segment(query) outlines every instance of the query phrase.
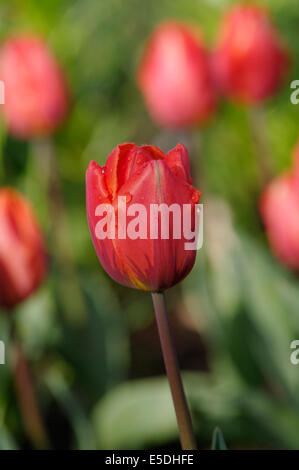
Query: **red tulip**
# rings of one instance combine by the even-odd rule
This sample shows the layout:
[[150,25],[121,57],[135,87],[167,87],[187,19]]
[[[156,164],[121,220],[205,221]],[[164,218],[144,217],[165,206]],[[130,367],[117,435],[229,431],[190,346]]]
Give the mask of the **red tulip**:
[[172,22],[167,22],[158,26],[152,35],[148,43],[138,72],[137,81],[146,101],[149,111],[153,118],[160,125],[173,128],[190,126],[206,120],[211,114],[215,107],[215,96],[211,76],[210,61],[201,38],[188,26]]
[[299,269],[299,191],[298,182],[294,173],[288,173],[280,176],[275,179],[267,186],[262,195],[260,202],[260,210],[265,226],[270,245],[277,258],[292,269]]
[[286,75],[289,62],[289,58],[277,31],[265,9],[258,6],[246,4],[235,6],[225,15],[216,47],[213,62],[216,82],[223,93],[242,102],[252,104],[260,102],[277,91]]
[[[102,168],[95,162],[91,162],[88,168],[86,179],[87,201],[87,215],[94,246],[100,261],[107,273],[115,280],[123,285],[149,291],[160,291],[170,287],[182,280],[191,270],[195,260],[196,250],[185,250],[186,237],[175,238],[175,230],[182,227],[175,224],[170,218],[168,239],[162,236],[162,220],[160,215],[151,225],[150,213],[152,204],[167,204],[167,208],[174,203],[181,210],[184,204],[189,206],[193,230],[194,224],[195,206],[199,199],[201,193],[191,185],[188,151],[181,144],[166,154],[154,146],[138,146],[129,143],[120,145],[109,155],[106,165]],[[98,239],[97,227],[100,220],[98,206],[105,203],[117,211],[120,195],[126,202],[128,217],[119,222],[118,213],[115,220],[106,223],[109,234],[115,230],[115,238]],[[142,205],[143,210],[138,226],[134,228],[139,232],[133,240],[127,233],[133,227],[136,204]],[[156,238],[152,238],[152,228],[160,227]],[[141,234],[140,228],[146,221],[146,227]]]
[[0,52],[0,78],[3,82],[5,87],[5,104],[1,106],[4,119],[10,132],[17,137],[29,138],[52,133],[62,121],[67,113],[69,101],[66,85],[62,72],[47,46],[39,37],[19,36],[8,39],[3,45]]
[[45,276],[47,268],[47,264],[44,244],[41,232],[37,223],[31,207],[26,199],[14,189],[8,188],[2,188],[0,191],[0,307],[11,308],[28,297],[39,285]]

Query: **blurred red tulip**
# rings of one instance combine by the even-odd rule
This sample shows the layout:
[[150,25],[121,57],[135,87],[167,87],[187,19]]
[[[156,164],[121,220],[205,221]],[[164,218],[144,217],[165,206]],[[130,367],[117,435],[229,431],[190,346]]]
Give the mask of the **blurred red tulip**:
[[299,191],[298,182],[295,173],[288,173],[280,176],[275,179],[267,186],[262,195],[260,201],[260,210],[265,227],[269,242],[274,253],[282,262],[291,268],[295,269],[299,269]]
[[229,10],[224,18],[213,57],[213,68],[216,82],[223,93],[242,102],[252,104],[260,102],[277,91],[286,75],[289,63],[289,57],[276,29],[265,9],[259,6],[246,4],[236,6]]
[[211,76],[210,60],[199,35],[194,32],[190,27],[173,22],[165,22],[157,27],[153,33],[147,45],[137,76],[137,81],[146,101],[150,113],[159,125],[172,128],[192,126],[207,119],[214,110],[216,101]]
[[[165,203],[168,207],[172,204],[177,204],[181,210],[184,204],[189,205],[193,228],[195,209],[195,205],[199,200],[200,192],[191,186],[188,152],[185,147],[180,144],[165,155],[161,150],[152,146],[145,146],[139,147],[134,144],[123,144],[115,148],[109,156],[106,165],[102,168],[95,162],[91,162],[88,168],[86,179],[87,203],[87,213],[91,234],[96,252],[103,267],[112,278],[123,285],[149,291],[160,291],[170,287],[182,280],[192,269],[196,255],[196,250],[185,250],[186,238],[182,237],[177,240],[173,235],[174,225],[169,224],[169,239],[164,239],[160,234],[156,239],[151,238],[150,228],[148,223],[144,236],[132,239],[122,233],[127,230],[132,217],[128,217],[122,226],[115,219],[115,239],[104,238],[100,241],[96,235],[96,229],[99,217],[95,215],[97,206],[102,203],[109,203],[117,210],[118,196],[123,196],[126,202],[128,215],[131,207],[135,215],[134,204],[139,204],[146,209],[142,222],[146,219],[149,223],[151,205]],[[161,218],[157,217],[156,221],[161,229]]]
[[39,227],[37,223],[31,207],[26,199],[14,189],[8,188],[2,188],[0,191],[0,307],[11,308],[29,296],[39,285],[45,276],[47,268],[47,263],[43,238]]
[[66,84],[61,70],[45,43],[39,37],[24,36],[20,35],[9,39],[3,44],[0,53],[0,78],[3,82],[5,87],[5,104],[0,107],[9,132],[18,137],[29,138],[52,133],[62,121],[67,113],[69,101]]

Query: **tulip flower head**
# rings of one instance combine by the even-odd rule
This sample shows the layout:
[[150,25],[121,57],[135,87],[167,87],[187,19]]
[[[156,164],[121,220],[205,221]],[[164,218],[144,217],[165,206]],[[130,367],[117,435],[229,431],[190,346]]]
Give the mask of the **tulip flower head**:
[[173,128],[180,128],[189,127],[207,120],[214,111],[216,99],[212,79],[210,61],[200,36],[189,27],[185,25],[173,22],[165,22],[158,26],[153,33],[148,43],[137,74],[137,82],[143,94],[150,113],[154,120],[161,126]]
[[[180,144],[165,155],[161,150],[153,146],[138,146],[128,143],[117,146],[108,157],[106,164],[102,169],[96,162],[90,162],[86,176],[87,215],[93,243],[99,259],[107,273],[116,281],[126,286],[154,292],[162,291],[181,281],[191,270],[195,261],[196,249],[186,249],[186,243],[196,236],[196,207],[201,193],[192,186],[187,148]],[[190,223],[187,231],[182,213]]]
[[289,63],[289,57],[277,31],[264,7],[246,4],[233,7],[225,14],[213,57],[213,68],[216,81],[220,90],[223,94],[246,104],[255,104],[261,102],[277,91],[286,75]]
[[44,42],[38,37],[19,35],[6,40],[0,49],[0,78],[4,84],[5,90],[5,103],[1,107],[4,120],[10,133],[17,137],[24,138],[30,138],[52,133],[61,123],[65,117],[68,109],[69,101],[65,80],[59,66]]
[[291,172],[282,175],[273,180],[266,188],[263,193],[260,200],[260,209],[269,242],[272,249],[277,258],[290,268],[299,270],[299,191],[298,180],[295,173]]
[[37,289],[44,278],[47,270],[47,262],[44,243],[42,235],[30,205],[26,199],[14,189],[8,188],[2,188],[0,191],[0,307],[11,309],[26,298]]

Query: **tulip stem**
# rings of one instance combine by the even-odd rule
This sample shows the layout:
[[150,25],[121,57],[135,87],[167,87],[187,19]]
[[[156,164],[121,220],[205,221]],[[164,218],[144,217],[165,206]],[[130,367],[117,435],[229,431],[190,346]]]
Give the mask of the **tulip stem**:
[[256,105],[248,109],[248,118],[254,145],[256,157],[258,165],[260,183],[263,187],[273,176],[273,157],[267,133],[267,130],[264,107],[261,105]]
[[39,174],[43,175],[44,179],[43,184],[46,188],[49,207],[48,208],[50,223],[50,244],[54,262],[58,271],[59,277],[63,277],[63,282],[58,282],[57,289],[59,300],[63,306],[63,310],[68,321],[74,325],[79,327],[86,321],[86,308],[84,299],[81,292],[80,281],[77,271],[76,262],[72,245],[66,208],[54,146],[53,142],[51,138],[43,138],[45,139],[33,141],[33,153],[35,156],[38,167]]
[[26,432],[30,440],[36,449],[45,449],[49,448],[49,442],[39,410],[30,372],[22,347],[16,336],[14,325],[12,331],[12,360],[13,358],[12,370],[16,394],[18,399],[21,414]]
[[173,400],[178,426],[181,444],[183,450],[196,450],[196,444],[192,426],[191,416],[189,411],[181,377],[176,353],[170,329],[167,310],[165,297],[164,293],[152,293],[153,302],[155,311],[162,351],[166,370]]

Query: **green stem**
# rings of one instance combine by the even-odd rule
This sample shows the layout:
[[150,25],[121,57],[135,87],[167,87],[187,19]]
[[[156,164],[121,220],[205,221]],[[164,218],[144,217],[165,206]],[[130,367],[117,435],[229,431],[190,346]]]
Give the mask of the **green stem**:
[[80,327],[86,320],[86,308],[84,299],[81,290],[79,277],[77,271],[74,251],[72,247],[72,238],[70,234],[67,212],[55,153],[55,148],[51,138],[45,138],[41,140],[36,140],[32,142],[33,153],[38,170],[38,174],[43,178],[43,185],[46,189],[47,194],[48,206],[47,211],[49,215],[50,223],[50,244],[54,262],[54,265],[58,272],[59,279],[63,276],[63,282],[58,282],[57,289],[59,300],[63,306],[63,310],[69,322],[76,326]]
[[12,360],[13,358],[12,370],[15,388],[22,418],[27,434],[35,448],[40,449],[44,449],[49,448],[49,441],[44,426],[39,410],[33,384],[32,379],[28,365],[20,343],[17,338],[15,330],[13,327],[12,336]]
[[175,349],[172,338],[169,325],[166,303],[164,293],[152,293],[153,302],[156,316],[162,351],[166,370],[168,378],[175,410],[178,426],[182,449],[185,450],[196,450],[196,444],[192,427],[192,422],[185,395]]
[[268,136],[266,122],[265,111],[262,105],[257,105],[249,108],[248,111],[248,118],[252,136],[258,166],[260,183],[262,187],[273,178],[273,156]]

